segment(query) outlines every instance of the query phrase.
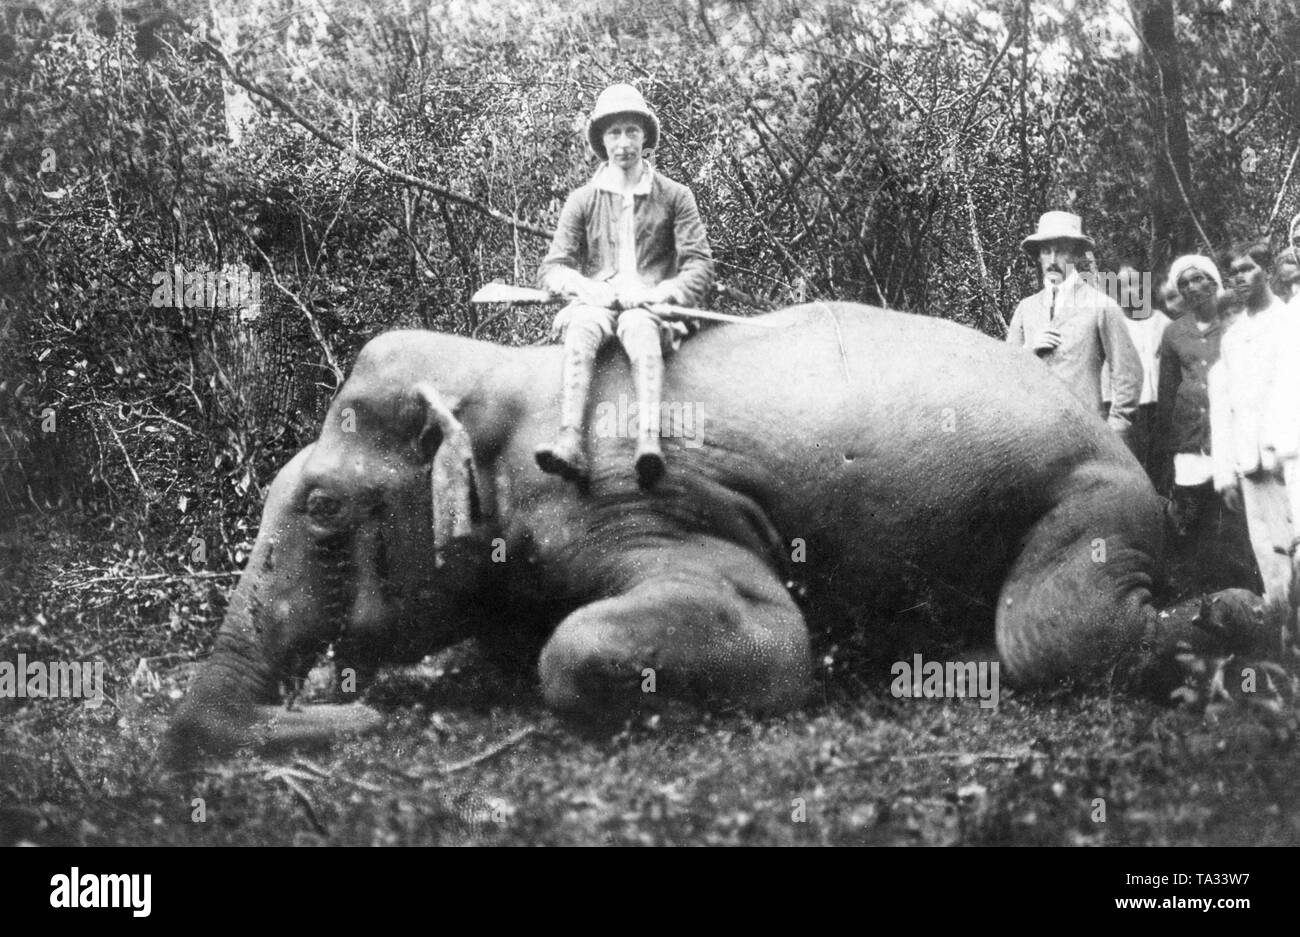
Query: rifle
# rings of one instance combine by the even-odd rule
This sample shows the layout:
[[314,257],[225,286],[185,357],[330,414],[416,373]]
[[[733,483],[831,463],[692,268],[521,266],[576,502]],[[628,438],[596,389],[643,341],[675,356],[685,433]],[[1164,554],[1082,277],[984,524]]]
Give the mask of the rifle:
[[[557,304],[569,302],[570,297],[546,290],[513,286],[502,283],[489,283],[480,288],[469,300],[473,303],[543,304]],[[666,319],[700,319],[763,328],[776,328],[775,324],[738,316],[663,303],[646,306],[650,311]]]

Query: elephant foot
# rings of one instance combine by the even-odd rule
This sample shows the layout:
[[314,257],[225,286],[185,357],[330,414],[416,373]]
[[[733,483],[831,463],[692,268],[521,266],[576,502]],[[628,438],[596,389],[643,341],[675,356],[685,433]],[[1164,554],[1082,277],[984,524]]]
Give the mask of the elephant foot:
[[574,428],[562,428],[556,441],[550,445],[539,447],[535,452],[535,459],[541,470],[549,474],[558,475],[570,482],[577,482],[587,479],[589,475],[581,432]]
[[651,489],[664,474],[666,469],[666,464],[657,439],[655,440],[644,440],[639,444],[635,460],[635,468],[639,485],[644,489]]

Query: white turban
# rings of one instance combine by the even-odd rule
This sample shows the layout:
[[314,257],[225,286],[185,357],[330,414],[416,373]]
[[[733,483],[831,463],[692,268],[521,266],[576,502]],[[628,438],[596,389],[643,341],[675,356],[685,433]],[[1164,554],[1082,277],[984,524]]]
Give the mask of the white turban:
[[1217,267],[1211,259],[1202,255],[1189,254],[1178,257],[1172,264],[1168,276],[1168,283],[1177,289],[1182,275],[1189,270],[1194,269],[1199,270],[1214,281],[1217,290],[1222,290],[1223,286],[1221,276]]

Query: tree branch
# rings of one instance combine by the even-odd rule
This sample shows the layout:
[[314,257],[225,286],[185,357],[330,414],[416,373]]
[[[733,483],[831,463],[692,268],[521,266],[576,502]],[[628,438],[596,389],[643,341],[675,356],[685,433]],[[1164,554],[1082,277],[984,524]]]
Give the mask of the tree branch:
[[1006,40],[995,56],[972,98],[967,115],[958,131],[958,137],[963,136],[971,124],[976,114],[980,100],[993,79],[997,67],[1010,48],[1017,35],[1017,29],[1009,28]]
[[1227,139],[1235,141],[1236,137],[1262,113],[1272,97],[1277,84],[1277,78],[1281,70],[1281,65],[1274,64],[1268,71],[1264,80],[1269,82],[1256,101],[1244,104],[1235,111],[1237,119],[1231,127],[1224,133]]
[[552,238],[553,231],[524,221],[493,208],[467,196],[392,167],[352,146],[322,128],[299,111],[296,107],[273,92],[257,84],[236,69],[222,50],[208,40],[202,43],[215,56],[232,81],[251,93],[264,99],[318,139],[341,152],[350,154],[358,161],[394,180],[429,192],[441,200],[455,202],[524,232],[548,240]]
[[1180,195],[1191,219],[1208,251],[1212,254],[1214,249],[1212,243],[1206,234],[1190,202],[1177,167],[1173,158],[1171,145],[1169,137],[1167,120],[1165,121],[1163,131],[1164,152]]
[[331,348],[325,338],[314,315],[302,300],[299,294],[291,291],[280,281],[270,258],[250,236],[249,242],[263,258],[276,288],[293,302],[304,316],[311,332],[325,357],[336,380],[335,389],[343,384],[345,377]]
[[142,482],[118,433],[106,416],[101,413],[99,416],[112,435],[125,460],[127,466],[140,491],[148,501],[152,501],[152,495]]
[[1132,18],[1123,17],[1134,33],[1156,67],[1160,90],[1162,136],[1164,153],[1182,201],[1206,248],[1212,253],[1213,246],[1200,223],[1190,202],[1172,153],[1172,147],[1169,135],[1169,120],[1168,115],[1170,102],[1165,69],[1160,57],[1148,42],[1141,28],[1136,24],[1139,17],[1135,8],[1130,0],[1129,6]]
[[[1289,186],[1291,178],[1297,164],[1297,160],[1300,156],[1300,142],[1293,153],[1286,173],[1278,190],[1275,202],[1265,226],[1265,231],[1271,230]],[[1288,231],[1287,235],[1289,239],[1292,232]]]
[[771,244],[779,254],[787,276],[792,272],[797,272],[809,283],[812,279],[798,262],[769,228],[760,212],[758,196],[752,189],[739,158],[733,155],[732,161],[741,189],[747,200],[752,216]]
[[980,275],[981,283],[988,298],[993,313],[989,318],[997,325],[1000,337],[1005,337],[1008,325],[1003,318],[996,314],[996,295],[991,282],[978,229],[976,210],[969,185],[963,185],[972,245]]

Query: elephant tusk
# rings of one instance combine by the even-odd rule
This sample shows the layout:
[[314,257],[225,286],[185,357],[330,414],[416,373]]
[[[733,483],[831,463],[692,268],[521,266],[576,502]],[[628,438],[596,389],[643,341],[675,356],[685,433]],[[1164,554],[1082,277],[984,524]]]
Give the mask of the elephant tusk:
[[435,568],[441,568],[445,562],[447,549],[452,539],[469,535],[481,517],[478,481],[472,446],[468,433],[436,390],[427,384],[419,384],[415,390],[427,408],[426,430],[435,422],[439,428],[442,437],[430,471],[432,525],[435,550]]

